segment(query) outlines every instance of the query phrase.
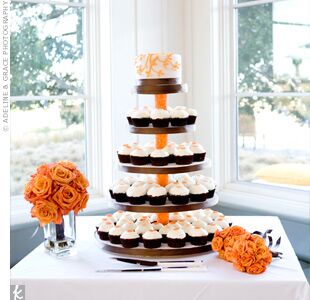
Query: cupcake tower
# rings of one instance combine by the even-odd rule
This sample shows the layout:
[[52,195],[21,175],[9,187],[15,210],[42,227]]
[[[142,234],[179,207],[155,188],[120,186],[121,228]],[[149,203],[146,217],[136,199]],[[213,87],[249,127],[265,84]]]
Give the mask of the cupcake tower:
[[[209,207],[217,204],[218,199],[214,192],[215,187],[210,191],[197,182],[197,186],[192,187],[192,197],[189,196],[189,189],[178,181],[166,191],[170,183],[169,174],[177,174],[198,171],[210,165],[210,161],[203,156],[199,144],[193,143],[192,147],[197,152],[191,151],[187,145],[179,145],[173,156],[166,151],[169,147],[167,134],[188,132],[195,129],[194,125],[198,113],[192,108],[181,107],[169,108],[167,104],[167,94],[183,92],[187,92],[187,85],[181,83],[181,55],[168,53],[140,54],[135,58],[135,65],[137,84],[134,89],[139,94],[155,94],[155,109],[133,109],[127,116],[130,127],[130,132],[138,134],[155,134],[155,148],[149,156],[146,150],[138,146],[132,153],[125,144],[123,150],[118,152],[120,170],[131,173],[150,174],[155,174],[156,184],[148,189],[146,194],[145,185],[131,185],[121,184],[114,190],[114,194],[125,194],[130,203],[124,202],[119,195],[113,197],[113,190],[110,195],[115,199],[114,206],[118,209],[125,211],[156,213],[156,223],[165,228],[169,222],[169,212],[190,211]],[[143,253],[147,255],[175,255],[196,253],[206,251],[206,244],[195,245],[195,237],[190,247],[185,247],[184,230],[177,227],[169,232],[169,236],[173,240],[176,250],[188,250],[186,251],[169,251],[159,248],[160,252],[153,251]],[[135,230],[129,229],[124,238],[134,240],[135,245],[128,246],[125,240],[124,248],[115,248],[107,243],[108,249],[120,253],[135,254],[134,250],[137,246],[139,231],[135,226]],[[163,235],[163,231],[150,230],[144,237],[146,241],[145,248],[157,248],[156,239]],[[108,223],[106,230],[120,234],[122,229],[116,225],[111,229]],[[204,229],[199,227],[192,229],[194,236],[200,236]],[[199,193],[208,195],[202,199]],[[150,201],[146,203],[147,196]],[[196,154],[194,162],[194,152]],[[167,194],[169,200],[167,204]]]

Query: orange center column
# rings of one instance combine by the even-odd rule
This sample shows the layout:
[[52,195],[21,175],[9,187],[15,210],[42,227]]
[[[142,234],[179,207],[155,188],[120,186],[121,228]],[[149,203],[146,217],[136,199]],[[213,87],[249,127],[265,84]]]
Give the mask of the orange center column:
[[[161,94],[159,95],[155,95],[155,107],[161,109],[167,109],[167,95],[165,94]],[[160,149],[164,148],[167,144],[168,140],[168,138],[167,134],[157,134],[155,135],[156,143],[156,149]],[[166,186],[168,183],[169,179],[169,175],[167,174],[157,174],[157,183],[162,186]],[[169,213],[158,213],[157,216],[157,221],[163,224],[167,224],[169,221]]]

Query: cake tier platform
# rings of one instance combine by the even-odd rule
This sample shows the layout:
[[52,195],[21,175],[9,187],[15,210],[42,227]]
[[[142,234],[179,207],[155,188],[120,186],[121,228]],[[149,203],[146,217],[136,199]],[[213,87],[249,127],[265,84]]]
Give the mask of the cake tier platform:
[[151,174],[174,174],[190,172],[199,171],[211,166],[211,160],[209,159],[205,159],[204,161],[200,162],[195,162],[189,165],[178,165],[174,163],[169,164],[166,166],[153,166],[149,164],[147,165],[143,165],[139,166],[130,164],[119,163],[119,169],[122,171],[130,173]]
[[134,248],[125,248],[119,244],[113,244],[109,241],[104,241],[99,239],[99,237],[95,231],[95,238],[97,241],[99,246],[104,250],[118,254],[129,255],[147,257],[147,256],[152,257],[162,257],[191,255],[201,253],[208,252],[212,250],[211,243],[201,246],[196,246],[192,245],[187,241],[185,246],[181,248],[174,248],[170,247],[166,244],[162,244],[161,248],[149,249],[144,247],[141,242],[138,247]]
[[134,92],[138,94],[150,94],[154,95],[159,94],[165,94],[180,93],[187,92],[188,88],[187,84],[155,84],[153,85],[138,85],[134,86]]
[[189,211],[201,209],[209,208],[216,205],[218,203],[219,199],[218,195],[216,194],[215,193],[213,198],[210,198],[203,202],[190,202],[187,204],[182,205],[178,205],[172,204],[168,199],[165,205],[159,205],[157,206],[148,204],[138,205],[133,205],[127,202],[121,203],[114,200],[113,201],[113,207],[118,210],[121,210],[142,213],[153,213],[174,212]]
[[196,126],[194,125],[187,125],[185,126],[172,126],[160,128],[151,126],[147,127],[140,127],[130,126],[130,133],[139,134],[176,134],[183,133],[192,132],[196,130]]

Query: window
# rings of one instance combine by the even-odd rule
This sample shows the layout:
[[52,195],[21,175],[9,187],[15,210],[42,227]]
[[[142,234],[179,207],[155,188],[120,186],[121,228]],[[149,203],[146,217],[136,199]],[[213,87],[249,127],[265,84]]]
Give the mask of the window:
[[[105,205],[102,197],[110,178],[110,150],[103,146],[103,136],[106,143],[110,143],[109,137],[111,133],[109,111],[110,104],[109,85],[109,19],[109,8],[107,4],[97,0],[50,1],[46,0],[13,0],[11,6],[11,191],[13,224],[28,221],[29,209],[26,202],[21,200],[24,185],[37,166],[43,163],[65,159],[73,161],[86,174],[91,184],[90,191],[92,198],[88,206],[94,209],[102,209]],[[101,166],[106,165],[104,178]],[[99,54],[103,55],[105,59],[99,59]],[[103,75],[106,81],[100,80]],[[100,23],[100,17],[105,18]]]
[[240,1],[234,6],[236,26],[235,42],[236,48],[236,71],[235,90],[238,120],[237,163],[237,180],[244,182],[259,183],[301,190],[309,190],[310,182],[310,167],[309,163],[310,133],[309,127],[310,123],[310,46],[309,42],[310,30],[310,21],[309,16],[310,2],[306,0],[260,1]]

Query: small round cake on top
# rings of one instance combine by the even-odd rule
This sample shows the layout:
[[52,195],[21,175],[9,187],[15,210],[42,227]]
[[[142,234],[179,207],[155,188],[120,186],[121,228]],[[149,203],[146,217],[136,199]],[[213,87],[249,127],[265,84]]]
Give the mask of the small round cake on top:
[[158,231],[154,230],[152,230],[145,232],[142,236],[142,237],[145,249],[146,248],[158,248],[161,246],[162,236]]
[[162,109],[154,109],[153,111],[152,109],[150,116],[153,127],[158,127],[160,128],[167,127],[169,126],[170,116],[170,112],[169,114],[168,110]]
[[120,241],[123,247],[126,248],[134,248],[139,246],[140,237],[139,236],[134,230],[127,230],[122,233],[120,237]]
[[170,230],[167,235],[167,243],[169,247],[176,248],[180,248],[185,246],[186,240],[186,235],[183,229],[179,228],[175,228],[171,230]]

